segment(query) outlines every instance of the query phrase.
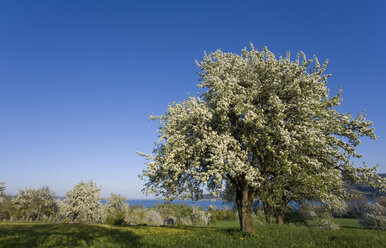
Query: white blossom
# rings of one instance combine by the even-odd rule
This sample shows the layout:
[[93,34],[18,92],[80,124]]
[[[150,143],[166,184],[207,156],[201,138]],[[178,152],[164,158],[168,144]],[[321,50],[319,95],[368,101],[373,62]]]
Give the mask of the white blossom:
[[[241,191],[247,190],[248,201],[257,196],[277,212],[283,211],[287,203],[292,200],[300,201],[304,199],[319,200],[331,208],[344,209],[344,193],[342,185],[344,181],[356,182],[365,181],[385,190],[385,181],[376,175],[376,168],[355,168],[351,160],[362,156],[354,150],[360,143],[360,136],[367,136],[376,139],[372,122],[366,120],[363,112],[354,118],[348,113],[339,113],[336,108],[342,101],[341,90],[334,96],[330,97],[327,82],[329,75],[323,75],[328,61],[321,65],[315,56],[313,60],[308,60],[303,52],[292,62],[289,55],[276,59],[275,55],[266,48],[259,52],[251,44],[251,50],[244,49],[241,54],[225,53],[219,50],[209,55],[205,54],[203,61],[197,64],[200,69],[200,82],[198,86],[205,91],[200,97],[190,97],[185,101],[169,105],[166,113],[159,116],[150,115],[150,119],[159,120],[159,140],[154,149],[153,154],[142,154],[149,162],[141,177],[146,180],[145,192],[171,199],[177,196],[196,198],[200,197],[203,187],[213,194],[218,195],[225,185],[233,187],[240,192],[236,198],[240,216],[242,197]],[[300,55],[304,58],[300,62]]]
[[67,212],[66,215],[70,220],[74,222],[87,223],[100,222],[102,217],[103,207],[100,201],[101,188],[98,188],[94,182],[90,181],[88,183],[82,182],[75,185],[73,189],[67,192],[65,202],[67,206],[66,208]]

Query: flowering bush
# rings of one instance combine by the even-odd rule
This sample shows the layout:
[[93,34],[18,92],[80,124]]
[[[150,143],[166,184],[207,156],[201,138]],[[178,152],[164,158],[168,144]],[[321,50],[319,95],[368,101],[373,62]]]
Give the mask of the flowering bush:
[[202,208],[198,207],[192,207],[192,209],[191,220],[193,225],[208,225],[209,223],[210,218],[211,214],[208,212],[203,210]]
[[12,200],[15,205],[17,210],[17,214],[22,220],[33,221],[52,220],[50,219],[54,218],[58,210],[58,206],[55,200],[55,194],[50,191],[49,187],[46,186],[39,189],[34,189],[20,190],[13,200]]
[[81,182],[74,186],[73,190],[67,191],[65,202],[67,205],[65,208],[66,212],[66,216],[73,222],[88,223],[101,222],[102,218],[103,211],[103,207],[100,200],[101,189],[96,186],[96,184],[91,181],[87,183]]
[[135,209],[131,209],[125,221],[131,225],[142,225],[146,224],[147,210],[143,208],[133,208]]
[[153,210],[149,210],[146,214],[146,220],[147,224],[155,226],[159,226],[164,225],[164,220],[160,214],[157,211]]
[[360,224],[363,226],[368,228],[375,229],[385,230],[386,228],[386,208],[376,202],[377,203],[371,204],[366,204],[366,205],[362,214],[362,219],[361,217]]
[[214,223],[221,220],[237,220],[237,216],[236,212],[231,210],[227,207],[226,207],[223,209],[222,210],[215,207],[210,206],[208,209],[208,211],[210,214],[210,222],[213,223]]
[[328,212],[323,212],[325,213],[320,214],[319,219],[318,217],[317,224],[316,222],[318,228],[325,229],[337,230],[340,228],[339,225],[334,222],[334,219],[332,215]]
[[192,224],[192,222],[190,216],[186,216],[184,217],[180,217],[178,223],[178,225],[187,226],[191,226]]
[[125,219],[128,213],[128,203],[126,202],[126,198],[122,196],[114,194],[111,194],[107,199],[106,204],[104,208],[104,215],[105,221],[107,224],[120,225],[125,224]]
[[160,204],[155,207],[150,209],[140,208],[134,208],[130,209],[127,219],[127,222],[131,225],[151,225],[155,226],[166,225],[176,225],[190,226],[194,225],[197,226],[208,225],[210,220],[211,214],[200,207],[192,207],[187,205],[175,204]]

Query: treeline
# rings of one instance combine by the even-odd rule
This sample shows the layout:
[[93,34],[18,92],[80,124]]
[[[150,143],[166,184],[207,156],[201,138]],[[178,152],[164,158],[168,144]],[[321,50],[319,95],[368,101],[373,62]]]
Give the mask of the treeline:
[[[0,221],[37,221],[75,223],[103,223],[117,225],[143,225],[162,226],[167,225],[204,226],[222,220],[238,220],[237,208],[221,210],[211,206],[206,210],[200,207],[194,207],[178,204],[160,204],[150,208],[139,205],[129,206],[125,197],[112,193],[106,200],[105,206],[101,202],[101,188],[91,181],[87,182],[80,182],[67,192],[64,199],[58,199],[55,194],[46,186],[36,189],[19,190],[15,197],[6,193],[6,185],[0,182]],[[333,222],[333,217],[344,217],[360,219],[361,225],[368,228],[386,229],[386,197],[378,197],[371,205],[365,196],[361,195],[346,201],[347,206],[345,211],[335,212],[322,205],[312,201],[305,201],[300,204],[289,206],[284,214],[284,222],[289,223],[302,224],[307,225],[307,220],[316,219],[316,224],[318,228],[336,229],[340,227]],[[252,206],[253,215],[258,223],[264,224],[271,223],[267,218],[261,203],[256,200]],[[274,218],[273,214],[269,218]]]
[[81,182],[74,186],[72,190],[68,191],[64,199],[58,199],[55,194],[46,186],[36,189],[19,190],[17,194],[13,196],[6,194],[6,188],[5,184],[0,182],[0,221],[45,221],[73,223],[102,223],[118,225],[151,225],[155,226],[170,225],[199,226],[204,226],[219,220],[235,220],[237,216],[236,212],[226,208],[222,210],[210,206],[207,211],[200,207],[192,207],[187,205],[161,204],[151,208],[146,208],[140,205],[129,206],[125,197],[115,194],[111,194],[106,200],[105,206],[101,202],[101,188],[91,181],[87,183]]

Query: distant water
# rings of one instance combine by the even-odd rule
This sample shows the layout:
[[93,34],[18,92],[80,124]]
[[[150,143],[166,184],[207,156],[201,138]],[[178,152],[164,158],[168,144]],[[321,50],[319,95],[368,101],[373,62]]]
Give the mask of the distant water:
[[[203,209],[207,209],[210,205],[217,207],[219,209],[224,209],[225,206],[231,208],[231,206],[223,201],[221,200],[214,200],[216,201],[206,200],[193,201],[185,200],[176,200],[169,203],[174,204],[179,204],[191,206],[202,207]],[[150,208],[155,206],[159,204],[162,204],[167,203],[163,200],[159,200],[155,199],[153,200],[126,200],[126,202],[130,205],[128,206],[140,205],[144,206],[146,208]],[[105,204],[106,202],[105,200],[101,200],[102,204]]]

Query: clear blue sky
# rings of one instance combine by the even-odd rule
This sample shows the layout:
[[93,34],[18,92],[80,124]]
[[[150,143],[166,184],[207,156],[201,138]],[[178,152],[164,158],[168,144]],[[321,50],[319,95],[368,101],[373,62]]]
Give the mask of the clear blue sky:
[[359,150],[370,165],[380,164],[380,172],[386,172],[386,1],[157,1],[34,1],[2,0],[0,4],[0,180],[7,183],[9,193],[16,193],[18,188],[48,186],[60,196],[81,180],[92,180],[102,187],[103,197],[113,192],[122,194],[130,198],[143,198],[141,190],[143,183],[138,177],[144,167],[144,160],[136,155],[136,151],[150,153],[157,138],[157,124],[148,121],[149,113],[162,114],[171,101],[179,101],[197,92],[197,68],[193,60],[201,60],[204,51],[211,52],[219,48],[226,52],[238,52],[251,41],[259,49],[266,46],[275,53],[304,51],[310,58],[314,53],[321,60],[329,58],[328,73],[332,74],[328,85],[334,94],[342,84],[344,101],[340,111],[356,113],[365,110],[368,118],[374,122],[379,141],[364,140]]

